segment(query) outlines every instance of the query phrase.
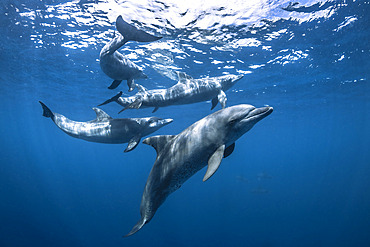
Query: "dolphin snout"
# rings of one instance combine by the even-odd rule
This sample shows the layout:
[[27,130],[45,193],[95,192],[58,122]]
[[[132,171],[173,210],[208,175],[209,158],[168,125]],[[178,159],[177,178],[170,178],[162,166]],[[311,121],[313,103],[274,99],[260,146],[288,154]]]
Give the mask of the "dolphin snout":
[[264,106],[266,107],[256,108],[249,113],[248,116],[249,117],[254,117],[263,118],[269,115],[273,112],[273,107],[268,106]]
[[173,122],[173,119],[167,118],[169,119],[164,119],[162,120],[164,125],[166,125]]

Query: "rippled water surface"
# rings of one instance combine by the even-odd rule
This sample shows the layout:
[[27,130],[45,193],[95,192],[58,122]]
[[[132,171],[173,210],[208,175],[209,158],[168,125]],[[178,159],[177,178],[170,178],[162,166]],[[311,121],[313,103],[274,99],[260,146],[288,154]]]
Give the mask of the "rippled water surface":
[[[19,1],[3,0],[0,4],[0,91],[1,95],[0,140],[0,246],[369,246],[370,209],[370,114],[369,94],[370,54],[370,1],[240,1],[236,0],[190,1],[101,1],[97,0],[63,1]],[[139,206],[146,179],[155,160],[155,150],[141,143],[132,153],[122,153],[126,146],[91,143],[69,137],[44,118],[38,100],[44,101],[52,110],[75,120],[87,121],[96,117],[91,108],[111,97],[121,90],[128,96],[126,82],[116,90],[107,90],[112,80],[100,70],[99,51],[114,36],[116,19],[119,14],[135,27],[164,38],[152,43],[129,42],[119,50],[143,69],[148,78],[136,80],[148,89],[167,88],[177,83],[176,71],[182,71],[196,78],[212,77],[227,74],[244,74],[244,78],[226,92],[228,106],[245,103],[258,107],[269,105],[274,107],[274,112],[237,141],[234,153],[223,161],[217,173],[207,182],[202,182],[205,171],[200,171],[167,199],[150,223],[134,236],[122,238],[139,219]],[[177,134],[194,122],[213,112],[209,101],[195,104],[161,108],[152,115],[152,109],[129,110],[117,115],[121,107],[114,103],[101,107],[113,117],[133,117],[156,116],[175,120],[154,134]]]

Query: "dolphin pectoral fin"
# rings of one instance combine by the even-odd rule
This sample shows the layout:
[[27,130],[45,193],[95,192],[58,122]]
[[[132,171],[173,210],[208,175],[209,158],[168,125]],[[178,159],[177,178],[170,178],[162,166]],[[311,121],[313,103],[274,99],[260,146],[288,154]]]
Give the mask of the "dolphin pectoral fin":
[[219,102],[220,102],[221,105],[223,109],[226,107],[226,103],[227,99],[226,95],[223,90],[221,90],[218,95],[217,97]]
[[132,229],[127,235],[126,235],[122,237],[126,237],[130,236],[134,234],[142,228],[146,223],[146,222],[145,218],[142,217]]
[[139,144],[141,137],[139,134],[138,136],[134,136],[129,142],[127,147],[124,151],[124,152],[128,152],[131,151]]
[[208,161],[208,167],[205,175],[203,179],[203,182],[209,179],[217,170],[222,160],[224,153],[225,149],[225,145],[223,145],[219,147],[212,155]]
[[91,108],[95,111],[97,118],[96,116],[96,121],[100,121],[112,119],[112,117],[110,117],[107,113],[100,109],[95,107]]
[[224,153],[223,158],[225,158],[232,154],[232,151],[233,153],[235,147],[235,143],[232,144],[225,149]]
[[128,92],[129,91],[130,92],[134,90],[135,86],[136,86],[133,79],[129,79],[127,80],[127,84],[129,88]]
[[175,135],[158,135],[160,136],[155,136],[149,137],[144,140],[143,139],[143,143],[151,146],[156,150],[157,154],[161,151],[166,144],[174,138],[177,136]]
[[141,107],[142,103],[141,99],[136,99],[135,101],[129,104],[123,109],[120,111],[118,112],[120,113],[124,111],[124,110],[131,109],[139,109]]
[[148,33],[138,29],[134,26],[129,24],[123,20],[122,16],[121,15],[117,17],[116,22],[116,26],[117,30],[121,33],[127,43],[127,41],[150,42],[155,41],[160,39],[163,37],[157,37]]
[[153,113],[155,113],[159,108],[160,107],[155,107],[152,112]]
[[118,87],[122,81],[123,80],[114,80],[110,86],[109,85],[108,89],[114,89]]
[[216,97],[212,99],[212,105],[211,110],[212,110],[217,106],[218,102],[218,97]]

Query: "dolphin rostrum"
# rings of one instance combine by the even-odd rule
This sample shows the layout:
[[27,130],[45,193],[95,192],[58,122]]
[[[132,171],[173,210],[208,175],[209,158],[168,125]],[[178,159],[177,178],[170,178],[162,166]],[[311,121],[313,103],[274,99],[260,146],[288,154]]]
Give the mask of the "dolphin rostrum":
[[43,109],[43,116],[50,118],[59,128],[70,136],[92,142],[116,144],[128,143],[128,145],[124,152],[128,152],[134,149],[139,143],[141,138],[150,134],[173,121],[172,119],[161,119],[156,117],[136,118],[128,118],[114,119],[102,110],[97,108],[93,108],[97,116],[94,120],[86,122],[78,122],[71,120],[60,114],[54,113],[43,103],[39,101]]
[[210,77],[199,79],[194,79],[183,72],[178,72],[179,82],[173,86],[167,89],[162,89],[148,90],[138,84],[136,86],[140,89],[134,96],[126,97],[122,97],[122,92],[97,106],[101,106],[114,101],[123,106],[124,108],[122,111],[126,109],[149,107],[154,107],[153,113],[159,109],[157,108],[173,105],[177,105],[188,104],[212,100],[212,106],[211,110],[220,102],[222,108],[225,108],[227,99],[224,91],[228,90],[230,88],[244,76],[242,75],[227,75],[216,77]]
[[195,123],[177,135],[165,135],[146,138],[143,143],[153,146],[157,153],[157,157],[147,180],[143,194],[140,209],[141,218],[133,228],[126,236],[130,236],[138,231],[147,223],[152,219],[157,210],[170,194],[180,188],[183,183],[201,169],[208,164],[207,170],[203,179],[204,182],[211,177],[217,170],[223,158],[227,157],[233,152],[235,145],[235,141],[248,131],[258,122],[267,116],[273,111],[273,107],[266,107],[256,108],[252,105],[242,104],[223,109],[209,115]]
[[113,39],[104,46],[100,53],[100,65],[104,73],[113,79],[114,79],[113,83],[107,88],[111,89],[115,89],[120,84],[122,80],[126,80],[129,87],[129,91],[133,90],[135,86],[134,79],[147,78],[147,76],[142,72],[141,68],[132,62],[123,55],[117,51],[119,48],[129,41],[148,42],[155,41],[161,39],[161,37],[157,37],[140,30],[124,21],[122,16],[118,16],[116,20],[116,27],[119,33],[115,33]]

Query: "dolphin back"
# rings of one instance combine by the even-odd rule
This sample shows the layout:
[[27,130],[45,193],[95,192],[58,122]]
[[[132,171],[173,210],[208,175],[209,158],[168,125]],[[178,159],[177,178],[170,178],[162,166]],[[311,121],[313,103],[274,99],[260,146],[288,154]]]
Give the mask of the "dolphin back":
[[129,24],[123,20],[122,16],[118,16],[116,22],[116,27],[117,29],[124,38],[126,42],[129,41],[148,42],[150,42],[158,40],[162,38],[163,37],[157,37],[155,36],[138,29],[135,27]]
[[41,105],[43,109],[43,115],[44,117],[53,118],[54,116],[54,114],[43,102],[39,101],[39,102]]

